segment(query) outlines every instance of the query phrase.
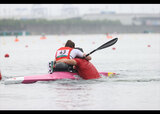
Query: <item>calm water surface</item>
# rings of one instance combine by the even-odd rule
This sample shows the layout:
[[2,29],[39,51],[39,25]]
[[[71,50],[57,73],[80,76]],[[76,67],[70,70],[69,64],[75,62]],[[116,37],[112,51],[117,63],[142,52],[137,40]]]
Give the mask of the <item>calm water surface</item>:
[[[4,80],[11,77],[32,75],[41,74],[46,74],[48,71],[48,62],[54,59],[54,56],[56,49],[64,45],[65,42],[69,39],[73,40],[76,44],[77,47],[82,47],[86,53],[87,53],[98,47],[104,43],[110,40],[106,38],[105,34],[97,34],[93,35],[48,35],[46,40],[40,40],[40,36],[19,36],[19,42],[14,42],[15,38],[14,36],[8,37],[0,37],[0,68],[3,78],[0,84],[0,109],[3,110],[32,110],[30,109],[37,110],[94,110],[123,110],[127,109],[136,110],[150,110],[154,109],[159,110],[160,108],[160,34],[117,34],[112,36],[120,38],[117,43],[111,47],[96,52],[92,54],[92,58],[91,62],[95,65],[98,71],[115,72],[120,74],[116,76],[111,78],[104,78],[93,80],[65,80],[45,82],[38,82],[31,84],[15,84],[5,85]],[[4,58],[4,56],[7,52],[10,56],[9,58]],[[112,50],[113,46],[117,49]]]

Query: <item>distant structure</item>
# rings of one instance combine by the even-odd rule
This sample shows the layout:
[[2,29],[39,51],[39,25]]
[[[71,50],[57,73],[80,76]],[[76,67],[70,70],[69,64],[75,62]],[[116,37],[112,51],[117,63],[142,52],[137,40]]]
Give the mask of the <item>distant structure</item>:
[[87,12],[84,13],[86,14],[115,14],[115,12],[110,10],[109,9],[108,5],[106,5],[105,8],[102,9],[93,7],[89,8]]
[[79,16],[79,9],[76,7],[70,4],[67,4],[63,5],[63,6],[61,10],[61,15],[67,17],[74,17]]
[[116,21],[116,20],[121,22],[123,26],[124,25],[147,25],[152,26],[150,25],[156,26],[160,26],[160,14],[133,14],[121,13],[115,14],[117,13],[106,13],[102,12],[104,13],[90,14],[85,14],[82,18],[82,19],[87,20],[109,20]]
[[88,14],[95,14],[100,13],[100,9],[98,8],[89,8],[87,15]]
[[[61,11],[60,11],[59,15],[55,16],[53,15],[54,9],[53,11],[51,7],[48,7],[42,4],[31,4],[30,7],[25,7],[21,5],[15,5],[9,4],[1,5],[0,3],[0,19],[39,19],[39,18],[43,19],[54,20],[62,19],[75,18],[80,18],[86,20],[103,20],[120,21],[122,25],[133,25],[137,26],[141,25],[156,26],[160,26],[160,13],[136,13],[134,10],[133,6],[131,4],[133,11],[132,9],[132,13],[117,13],[111,10],[110,9],[111,6],[107,5],[106,6],[104,9],[96,8],[93,6],[87,11],[82,15],[80,15],[79,10],[80,9],[73,4],[66,4],[62,5]],[[157,11],[154,7],[152,12],[153,12]],[[118,9],[122,9],[124,8],[119,6]]]
[[44,7],[40,4],[34,4],[31,9],[31,12],[32,18],[45,18],[49,15],[48,14],[47,8]]

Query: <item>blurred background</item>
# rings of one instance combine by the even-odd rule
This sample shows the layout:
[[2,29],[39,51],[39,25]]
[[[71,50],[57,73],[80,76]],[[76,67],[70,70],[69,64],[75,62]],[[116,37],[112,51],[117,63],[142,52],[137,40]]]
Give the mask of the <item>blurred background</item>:
[[[136,109],[147,110],[160,109],[160,28],[160,4],[0,4],[0,76],[3,78],[0,82],[0,109],[4,110],[5,109],[51,109],[49,110],[58,109],[70,110],[81,109],[83,110],[88,109],[104,109],[119,109]],[[76,47],[83,47],[84,52],[88,53],[117,36],[118,40],[117,43],[110,47],[93,53],[91,63],[93,63],[99,72],[114,72],[120,75],[110,78],[102,78],[99,80],[78,80],[80,81],[66,80],[49,82],[30,84],[21,84],[5,85],[4,82],[7,78],[44,74],[48,74],[48,62],[53,61],[54,59],[56,50],[64,45],[69,39],[76,43]]]
[[20,35],[36,35],[44,33],[47,34],[101,34],[117,32],[118,33],[158,33],[160,29],[160,4],[0,4],[0,36],[13,35],[17,34]]

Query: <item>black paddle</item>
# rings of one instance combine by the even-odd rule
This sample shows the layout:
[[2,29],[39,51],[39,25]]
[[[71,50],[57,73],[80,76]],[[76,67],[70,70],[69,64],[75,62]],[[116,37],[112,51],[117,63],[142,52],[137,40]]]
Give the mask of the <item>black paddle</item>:
[[115,38],[111,40],[102,45],[96,49],[87,54],[86,57],[93,53],[94,52],[98,50],[99,50],[109,47],[113,45],[117,42],[118,38]]

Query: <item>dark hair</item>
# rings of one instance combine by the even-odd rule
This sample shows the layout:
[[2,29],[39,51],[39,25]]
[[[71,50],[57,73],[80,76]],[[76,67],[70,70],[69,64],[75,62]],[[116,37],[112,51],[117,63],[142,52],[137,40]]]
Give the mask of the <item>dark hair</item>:
[[68,40],[65,45],[65,47],[69,47],[74,48],[75,47],[75,43],[73,41],[69,40]]

